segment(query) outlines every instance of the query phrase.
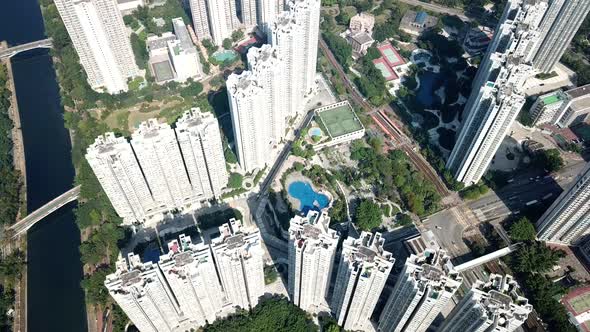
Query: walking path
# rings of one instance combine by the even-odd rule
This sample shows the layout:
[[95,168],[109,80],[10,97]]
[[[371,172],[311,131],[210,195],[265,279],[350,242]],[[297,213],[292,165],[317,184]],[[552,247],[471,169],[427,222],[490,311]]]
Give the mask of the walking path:
[[[8,79],[8,88],[11,92],[11,101],[8,114],[13,123],[11,136],[13,143],[13,160],[14,168],[20,172],[20,179],[22,182],[20,197],[20,205],[21,207],[17,213],[17,220],[20,220],[26,213],[26,203],[27,199],[26,192],[27,187],[26,182],[26,167],[24,147],[19,111],[17,100],[13,74],[10,58],[2,59],[2,64],[6,67]],[[17,332],[21,332],[27,331],[27,267],[25,263],[21,277],[15,286],[15,311],[13,323],[13,331]],[[26,257],[26,240],[20,239],[15,247],[20,249]],[[0,44],[0,49],[7,47],[7,43],[3,40]],[[10,249],[14,246],[8,246]]]

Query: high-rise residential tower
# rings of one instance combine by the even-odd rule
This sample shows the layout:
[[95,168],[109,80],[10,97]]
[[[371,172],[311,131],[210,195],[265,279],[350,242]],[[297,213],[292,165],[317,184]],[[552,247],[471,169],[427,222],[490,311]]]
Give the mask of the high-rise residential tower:
[[240,22],[237,15],[236,6],[236,0],[207,0],[208,17],[210,26],[210,32],[212,40],[215,45],[222,45],[224,39],[230,38],[232,32],[240,27]]
[[461,285],[462,277],[454,269],[449,257],[444,250],[427,249],[418,256],[412,254],[407,260],[395,286],[381,314],[379,321],[378,331],[383,332],[425,332],[431,324]]
[[275,20],[278,15],[284,11],[284,0],[257,0],[258,12],[258,22],[259,26],[264,33],[267,34],[268,39],[270,39],[270,36],[268,36],[272,24]]
[[586,0],[552,0],[549,8],[540,28],[542,36],[542,41],[537,46],[533,61],[533,65],[538,71],[548,73],[552,71],[555,65],[560,59],[569,45],[590,10],[590,1]]
[[160,123],[155,119],[151,119],[140,124],[138,129],[132,135],[132,145],[142,169],[153,196],[159,206],[163,206],[168,210],[187,207],[199,200],[193,194],[193,190],[189,181],[182,157],[174,131],[168,124]]
[[288,292],[293,302],[304,310],[314,312],[318,309],[327,307],[327,298],[334,259],[339,237],[334,230],[329,228],[330,219],[326,212],[319,212],[311,210],[306,217],[296,216],[291,219],[289,230],[289,253]]
[[189,0],[189,4],[192,16],[193,26],[196,35],[199,40],[207,39],[211,39],[211,33],[209,25],[209,20],[207,6],[207,0]]
[[259,48],[250,48],[247,55],[249,66],[249,70],[256,76],[258,84],[263,88],[265,105],[259,105],[261,109],[271,110],[267,116],[269,123],[272,141],[276,144],[282,140],[285,134],[287,123],[285,111],[286,103],[285,96],[287,92],[285,81],[285,68],[284,63],[279,56],[278,50],[268,45],[264,45]]
[[257,0],[240,0],[241,14],[241,19],[242,23],[247,30],[251,30],[258,25],[258,21],[257,6],[258,5]]
[[244,309],[251,309],[257,305],[260,297],[264,294],[264,273],[263,250],[260,235],[258,230],[244,228],[240,220],[231,219],[230,222],[224,225],[219,228],[221,235],[217,238],[212,240],[211,246],[224,292],[227,299],[233,306],[237,306]]
[[374,310],[395,261],[392,254],[383,249],[385,240],[380,233],[373,234],[366,232],[362,232],[359,239],[348,237],[343,243],[342,252],[330,306],[332,311],[338,322],[345,330],[372,330],[373,328],[370,318]]
[[224,153],[218,121],[211,112],[201,112],[199,108],[194,108],[186,113],[177,121],[175,130],[177,138],[191,185],[195,196],[207,199],[214,197],[220,197],[222,188],[226,187],[228,180],[228,174],[225,163]]
[[123,258],[116,263],[117,270],[114,274],[108,275],[105,281],[105,285],[109,293],[138,329],[143,332],[172,332],[183,330],[182,327],[188,328],[190,326],[184,325],[187,321],[176,299],[169,288],[164,275],[157,265],[150,262],[142,263],[139,257],[131,253],[128,262]]
[[117,6],[117,0],[55,0],[55,3],[78,55],[82,66],[86,72],[89,85],[95,90],[99,91],[103,89],[107,92],[113,94],[128,90],[127,79],[140,75],[131,46],[130,39],[121,14]]
[[272,111],[269,106],[269,101],[267,97],[267,93],[254,74],[250,71],[245,71],[240,74],[233,74],[229,76],[226,82],[227,89],[238,160],[240,165],[244,171],[250,172],[258,168],[260,169],[264,168],[271,158],[270,154],[272,150],[271,128],[269,124],[269,118]]
[[476,281],[472,288],[454,308],[438,331],[443,332],[512,332],[521,326],[527,318],[532,309],[532,305],[529,304],[527,299],[519,295],[519,287],[516,281],[509,275],[503,276],[495,274],[490,274],[488,282]]
[[319,29],[320,7],[320,0],[298,0],[291,3],[290,10],[279,15],[271,25],[270,37],[271,45],[277,49],[280,57],[285,63],[285,80],[288,92],[286,113],[289,117],[294,117],[303,110],[305,99],[315,88],[315,76],[316,72]]
[[224,305],[224,297],[221,286],[217,277],[215,265],[210,247],[201,243],[197,245],[192,244],[190,237],[183,235],[168,244],[168,254],[160,256],[159,266],[179,304],[184,316],[197,326],[203,326],[214,321],[219,317]]
[[570,244],[576,244],[582,237],[590,232],[590,163],[562,193],[545,212],[537,222],[538,234],[539,239],[553,243]]
[[93,144],[88,147],[86,157],[89,164],[118,215],[123,219],[124,224],[130,225],[160,211],[157,207],[129,142],[124,137],[117,137],[112,133],[107,133],[98,137]]
[[536,29],[547,7],[546,2],[536,1],[511,0],[507,4],[499,26],[475,77],[471,94],[465,106],[462,126],[457,138],[457,142],[447,162],[447,167],[454,173],[455,179],[467,185],[477,183],[487,169],[501,143],[525,102],[523,87],[525,80],[534,74],[534,70],[526,61],[534,45],[539,39],[539,33]]

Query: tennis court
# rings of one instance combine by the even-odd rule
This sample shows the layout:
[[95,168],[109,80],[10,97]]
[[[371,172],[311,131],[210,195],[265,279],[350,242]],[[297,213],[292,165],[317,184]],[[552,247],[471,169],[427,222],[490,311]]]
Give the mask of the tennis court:
[[567,300],[567,301],[571,307],[577,314],[582,313],[590,309],[590,293],[588,292],[586,293],[585,293]]
[[350,106],[347,104],[335,108],[319,112],[318,115],[327,130],[329,135],[333,138],[354,132],[362,129],[363,128],[359,120]]

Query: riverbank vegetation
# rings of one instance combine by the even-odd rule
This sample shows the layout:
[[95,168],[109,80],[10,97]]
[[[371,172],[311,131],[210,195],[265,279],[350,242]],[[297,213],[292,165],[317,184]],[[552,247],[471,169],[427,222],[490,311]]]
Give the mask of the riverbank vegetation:
[[203,328],[203,332],[240,332],[244,331],[269,332],[289,332],[293,331],[306,332],[319,331],[318,326],[315,325],[307,313],[290,302],[284,297],[278,296],[270,298],[264,299],[250,312],[243,310],[224,319],[218,320],[212,324],[208,325]]
[[22,184],[19,171],[15,169],[13,161],[13,148],[12,133],[13,123],[9,115],[9,111],[11,103],[11,92],[8,87],[9,81],[7,68],[0,62],[0,224],[7,225],[13,224],[16,220],[20,204],[20,195]]

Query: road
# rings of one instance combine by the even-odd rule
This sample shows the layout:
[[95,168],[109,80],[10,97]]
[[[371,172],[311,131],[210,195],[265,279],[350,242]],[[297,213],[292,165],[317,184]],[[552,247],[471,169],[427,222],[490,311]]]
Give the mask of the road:
[[295,136],[293,140],[286,143],[283,149],[280,153],[277,159],[271,168],[268,175],[264,179],[262,184],[258,195],[258,199],[266,194],[267,190],[274,180],[277,173],[281,168],[285,160],[288,158],[291,148],[293,142],[298,140],[301,134],[301,130],[309,125],[313,117],[314,111],[309,111],[306,115],[304,120],[301,123],[299,127],[295,129]]
[[395,145],[398,146],[406,153],[414,167],[422,173],[435,187],[437,191],[443,198],[449,195],[449,192],[444,184],[430,165],[420,154],[416,152],[418,148],[412,145],[411,140],[403,133],[403,123],[392,119],[384,113],[390,112],[391,116],[395,114],[393,109],[389,105],[385,105],[382,109],[375,109],[367,102],[364,99],[360,93],[352,83],[328,47],[322,37],[319,42],[320,47],[332,65],[339,73],[343,80],[345,86],[356,103],[361,106],[370,114],[380,127],[388,136],[392,137]]
[[10,227],[9,229],[12,234],[13,238],[15,238],[24,233],[35,224],[50,214],[68,203],[78,199],[80,192],[80,186],[76,186],[68,191],[49,202],[31,213]]
[[514,181],[496,192],[491,192],[477,200],[467,203],[467,205],[474,213],[479,222],[484,222],[494,220],[518,212],[523,209],[527,208],[527,203],[535,200],[539,202],[549,203],[554,200],[585,166],[587,164],[582,161],[571,162],[571,163],[558,172],[553,176],[547,176],[542,171],[536,170],[520,174]]
[[462,20],[466,22],[471,22],[471,19],[464,15],[463,11],[457,9],[451,8],[446,7],[441,5],[430,3],[425,2],[417,0],[399,0],[400,2],[408,4],[414,6],[419,6],[429,11],[444,14],[453,15],[458,17]]
[[41,40],[32,42],[16,46],[5,49],[0,50],[0,58],[8,58],[13,56],[21,52],[26,51],[37,48],[50,48],[53,46],[51,38]]

